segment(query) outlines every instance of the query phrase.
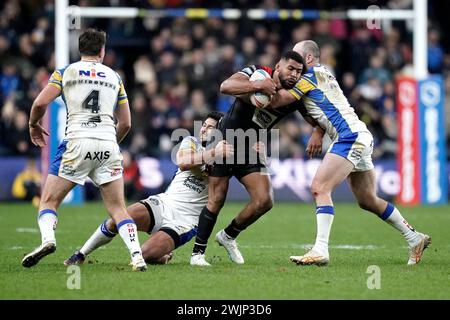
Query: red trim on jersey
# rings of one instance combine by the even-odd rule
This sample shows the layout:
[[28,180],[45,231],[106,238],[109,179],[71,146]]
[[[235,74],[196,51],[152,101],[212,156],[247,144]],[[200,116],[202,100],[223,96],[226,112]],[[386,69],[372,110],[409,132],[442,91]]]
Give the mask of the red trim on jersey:
[[259,67],[258,68],[258,69],[262,69],[269,73],[269,74],[272,78],[273,74],[273,69],[271,67],[267,66],[261,66]]

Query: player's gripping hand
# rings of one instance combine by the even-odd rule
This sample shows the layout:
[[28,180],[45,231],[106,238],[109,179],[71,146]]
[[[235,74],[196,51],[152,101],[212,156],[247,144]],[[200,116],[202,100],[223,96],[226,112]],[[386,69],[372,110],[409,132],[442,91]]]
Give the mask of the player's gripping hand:
[[215,157],[219,159],[220,158],[226,158],[234,155],[234,150],[233,145],[229,143],[225,140],[222,140],[216,145],[215,150]]
[[309,158],[313,158],[315,156],[319,156],[322,152],[322,143],[324,134],[324,130],[317,126],[313,129],[313,131],[307,145],[306,150],[305,150]]
[[45,140],[44,135],[49,136],[49,134],[47,130],[38,123],[34,125],[30,124],[29,125],[29,131],[31,140],[34,145],[39,147],[43,147],[47,144]]
[[255,90],[256,92],[260,92],[270,97],[276,93],[276,85],[273,79],[271,78],[266,78],[263,80],[257,81],[253,81],[253,82],[255,86]]

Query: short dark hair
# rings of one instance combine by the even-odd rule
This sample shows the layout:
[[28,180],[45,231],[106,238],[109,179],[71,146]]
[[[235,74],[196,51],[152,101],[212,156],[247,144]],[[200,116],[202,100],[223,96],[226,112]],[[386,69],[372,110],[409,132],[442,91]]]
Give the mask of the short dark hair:
[[80,55],[93,56],[99,55],[101,51],[102,47],[104,47],[106,42],[106,33],[101,30],[92,28],[88,28],[80,35],[79,40],[79,49]]
[[289,51],[284,52],[281,58],[287,61],[287,60],[291,59],[301,64],[302,64],[303,68],[302,69],[302,76],[306,71],[307,67],[302,56],[298,53],[297,52],[292,50],[287,50]]
[[299,63],[304,64],[304,61],[301,55],[298,53],[292,50],[287,50],[289,51],[284,52],[281,58],[287,60],[291,59]]
[[211,118],[217,121],[218,122],[224,115],[224,113],[217,111],[212,111],[210,112],[209,112],[206,118]]

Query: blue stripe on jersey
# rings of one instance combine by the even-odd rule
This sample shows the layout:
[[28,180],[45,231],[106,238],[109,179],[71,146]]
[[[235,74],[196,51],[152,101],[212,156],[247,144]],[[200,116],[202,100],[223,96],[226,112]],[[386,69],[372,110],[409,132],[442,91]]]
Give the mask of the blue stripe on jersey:
[[353,137],[354,133],[351,130],[348,124],[341,114],[339,110],[333,104],[325,95],[321,89],[315,88],[309,92],[308,96],[325,114],[328,119],[336,130],[339,136],[339,140],[346,137]]
[[59,171],[63,154],[66,150],[66,146],[68,142],[67,140],[63,140],[58,147],[57,152],[53,161],[49,169],[49,174],[52,174],[58,176]]
[[[63,83],[63,76],[65,71],[70,65],[71,64],[67,65],[64,67],[56,70],[61,74],[61,91],[62,93]],[[63,97],[64,103],[65,101]]]
[[198,228],[196,227],[194,227],[194,228],[187,232],[180,235],[180,242],[178,247],[181,246],[186,243],[190,241],[193,237],[197,235]]
[[61,76],[61,97],[63,101],[66,108],[66,119],[65,134],[67,134],[68,120],[68,109],[66,100],[64,95],[63,84],[63,75],[65,71],[68,67],[72,65],[73,64],[70,64],[58,70],[60,72]]
[[312,67],[308,69],[302,77],[303,78],[309,81],[313,84],[317,86],[318,82],[317,81],[316,75],[315,77],[314,67]]
[[65,67],[58,69],[57,69],[60,73],[62,77],[65,71],[71,64],[68,65],[65,66]]

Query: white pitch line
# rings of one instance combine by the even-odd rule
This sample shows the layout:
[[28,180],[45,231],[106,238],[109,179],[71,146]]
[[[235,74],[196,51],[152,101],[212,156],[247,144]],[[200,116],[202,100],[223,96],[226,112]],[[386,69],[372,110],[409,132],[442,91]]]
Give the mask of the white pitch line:
[[[251,248],[272,249],[311,249],[313,246],[313,244],[305,244],[289,243],[291,244],[273,246],[275,245],[240,245],[241,248]],[[345,244],[341,245],[330,245],[329,248],[332,249],[357,250],[372,250],[380,248],[380,246],[370,245],[360,245]]]
[[38,233],[39,231],[38,229],[34,228],[18,228],[17,227],[16,232],[23,233]]

